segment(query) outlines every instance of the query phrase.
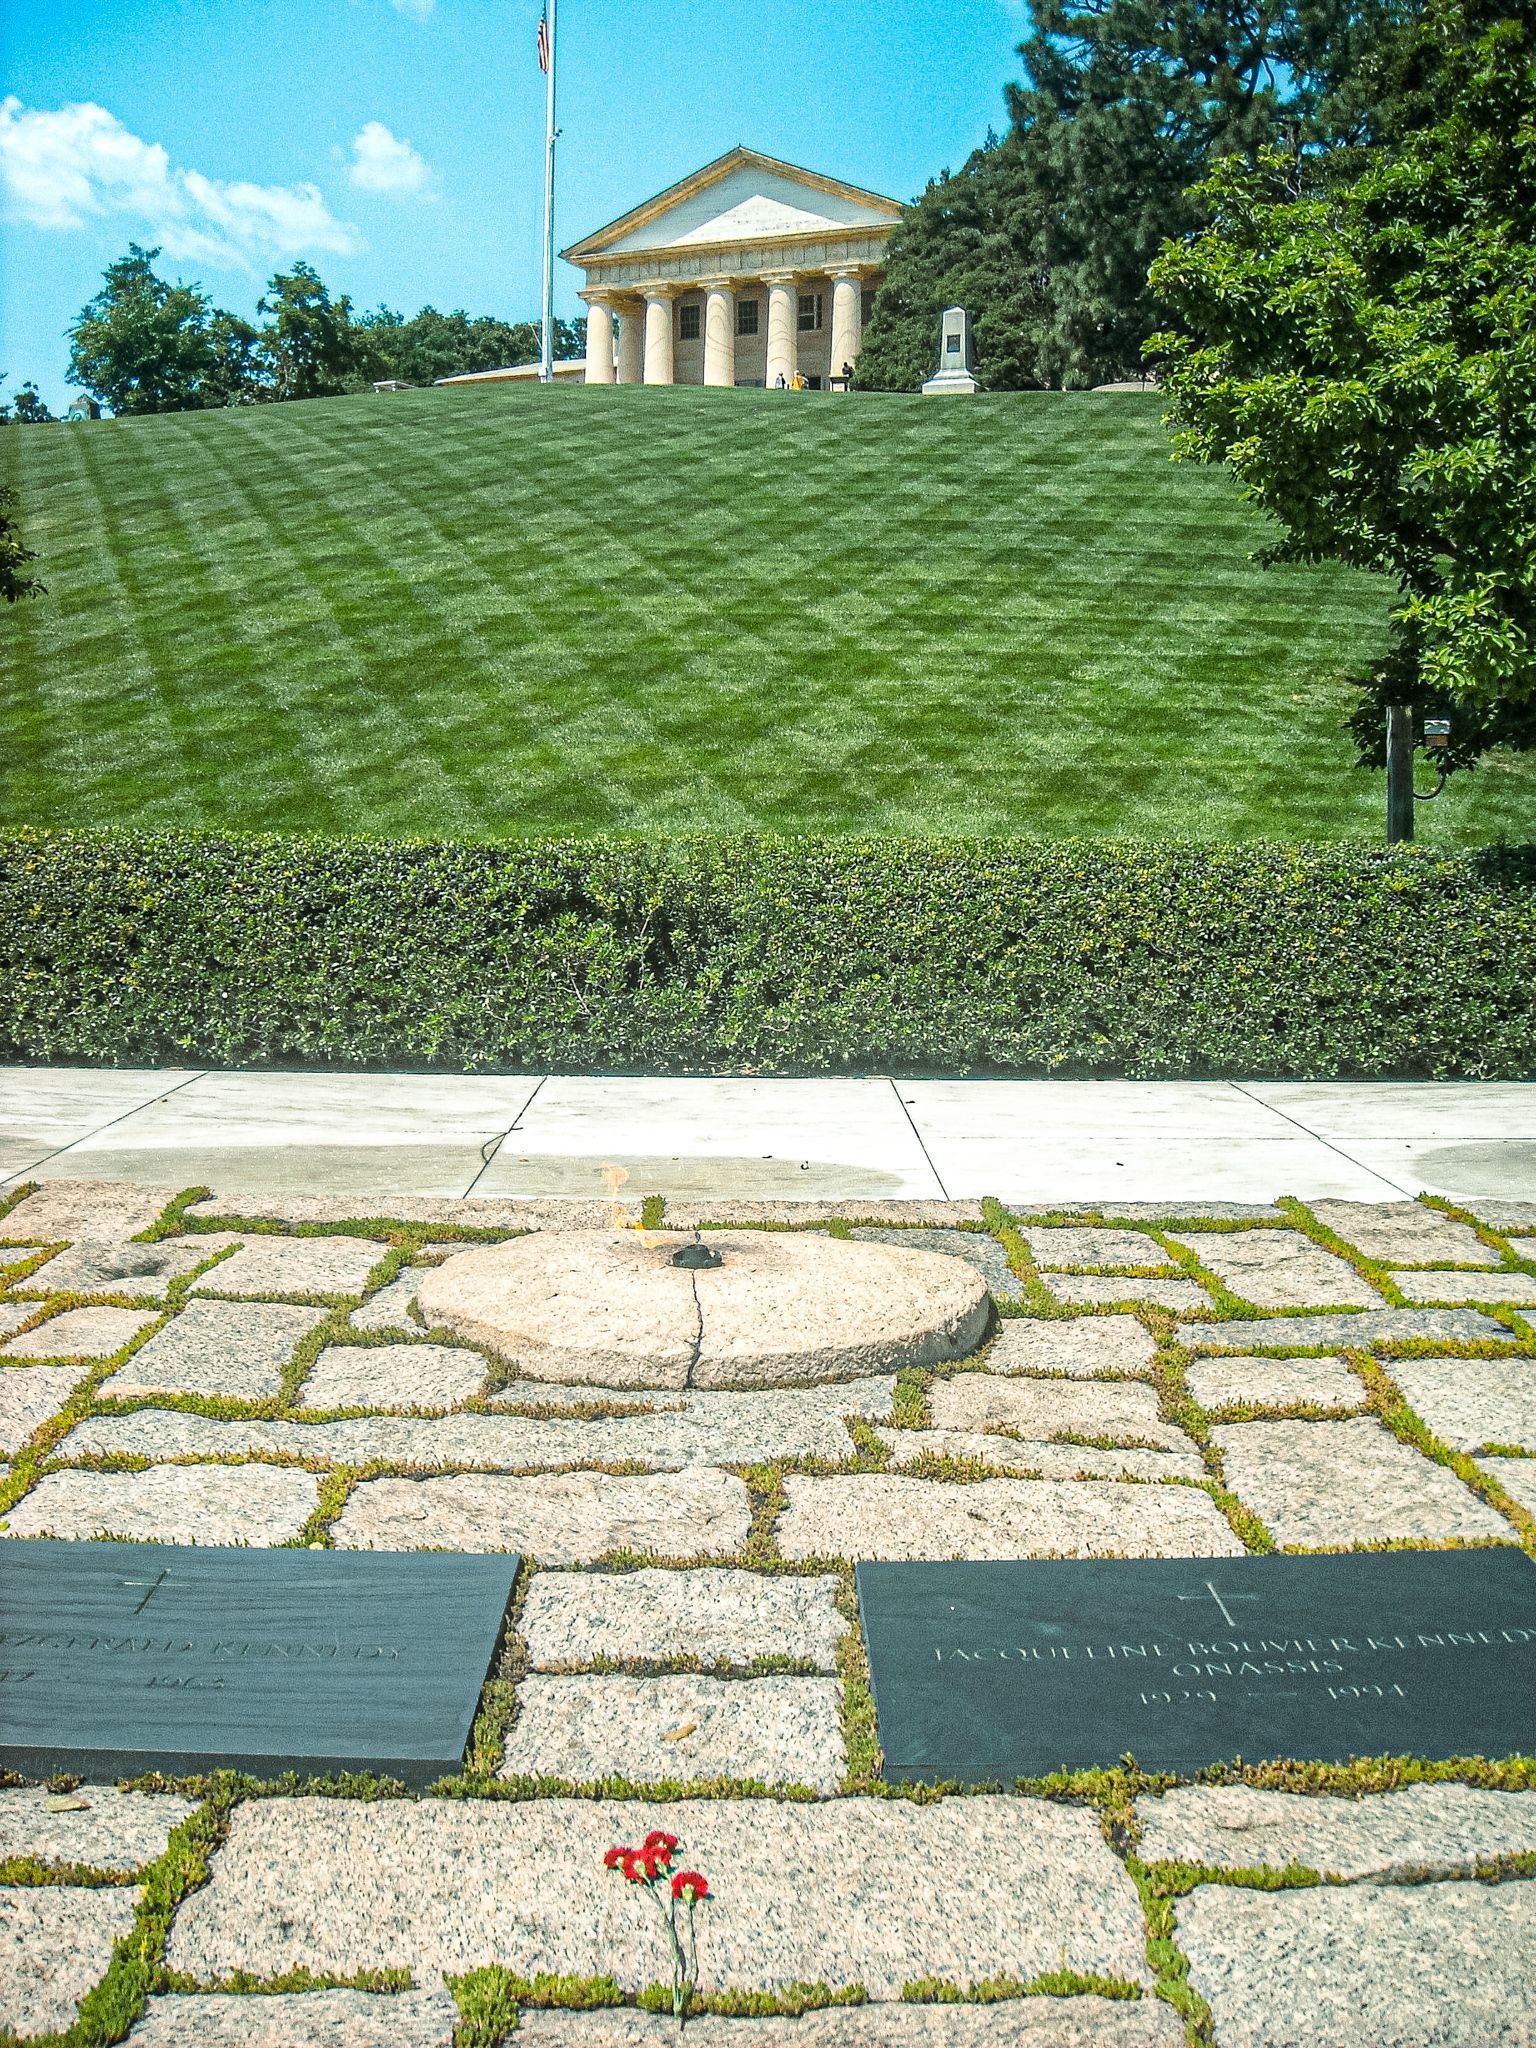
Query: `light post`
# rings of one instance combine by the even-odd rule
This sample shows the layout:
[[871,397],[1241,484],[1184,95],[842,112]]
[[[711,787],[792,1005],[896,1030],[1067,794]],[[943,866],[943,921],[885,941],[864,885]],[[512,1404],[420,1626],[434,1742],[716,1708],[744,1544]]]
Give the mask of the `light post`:
[[1434,790],[1420,793],[1413,788],[1414,742],[1412,708],[1394,703],[1387,707],[1387,844],[1412,842],[1414,835],[1414,803],[1433,800],[1443,790],[1447,777],[1444,756],[1449,744],[1450,721],[1446,719],[1425,719],[1421,744],[1434,761],[1439,775]]

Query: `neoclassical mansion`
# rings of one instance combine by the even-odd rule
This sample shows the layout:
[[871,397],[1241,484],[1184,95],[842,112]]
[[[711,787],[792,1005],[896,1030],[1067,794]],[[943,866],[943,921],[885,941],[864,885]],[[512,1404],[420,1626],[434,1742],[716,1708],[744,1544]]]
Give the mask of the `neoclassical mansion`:
[[586,274],[582,296],[588,307],[587,382],[761,386],[791,381],[797,371],[817,389],[857,361],[864,324],[901,205],[881,195],[738,147],[561,252]]

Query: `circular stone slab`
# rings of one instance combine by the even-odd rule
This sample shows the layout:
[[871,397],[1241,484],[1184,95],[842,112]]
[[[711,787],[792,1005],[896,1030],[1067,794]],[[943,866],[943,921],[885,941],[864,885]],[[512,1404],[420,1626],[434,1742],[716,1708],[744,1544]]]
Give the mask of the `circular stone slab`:
[[961,1358],[976,1348],[991,1322],[992,1301],[981,1275],[959,1258],[887,1245],[787,1233],[709,1232],[705,1241],[723,1257],[719,1267],[689,1270],[670,1263],[693,1234],[657,1231],[544,1232],[458,1254],[424,1276],[416,1299],[424,1321],[497,1352],[528,1378],[614,1387],[722,1388],[847,1379]]

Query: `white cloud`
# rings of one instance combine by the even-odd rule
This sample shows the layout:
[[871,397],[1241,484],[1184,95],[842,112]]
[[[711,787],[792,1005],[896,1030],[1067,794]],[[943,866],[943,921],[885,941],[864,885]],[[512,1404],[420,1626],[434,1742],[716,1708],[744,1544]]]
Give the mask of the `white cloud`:
[[419,22],[425,21],[433,11],[436,0],[390,0],[396,10]]
[[433,176],[430,168],[408,140],[397,138],[381,121],[373,120],[366,123],[351,142],[352,158],[348,172],[349,181],[354,187],[374,193],[431,195]]
[[307,182],[288,186],[219,180],[173,166],[164,147],[137,137],[104,107],[87,101],[51,110],[29,109],[14,95],[0,101],[0,180],[14,216],[43,228],[78,229],[94,219],[123,216],[174,258],[197,260],[217,267],[254,271],[273,259],[318,251],[348,254],[362,245],[356,230],[333,216],[317,187]]

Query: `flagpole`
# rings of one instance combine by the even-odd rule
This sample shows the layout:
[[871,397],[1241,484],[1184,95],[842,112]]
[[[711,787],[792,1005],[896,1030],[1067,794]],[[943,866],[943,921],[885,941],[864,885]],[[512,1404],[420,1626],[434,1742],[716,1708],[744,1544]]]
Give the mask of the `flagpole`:
[[547,0],[548,58],[546,105],[546,148],[544,210],[543,276],[540,381],[548,383],[553,379],[554,343],[553,295],[554,291],[554,200],[556,125],[556,0]]

